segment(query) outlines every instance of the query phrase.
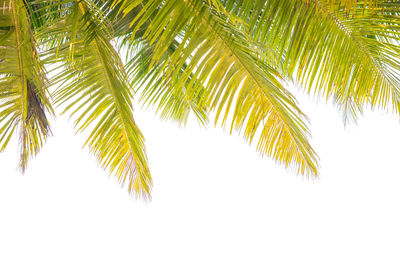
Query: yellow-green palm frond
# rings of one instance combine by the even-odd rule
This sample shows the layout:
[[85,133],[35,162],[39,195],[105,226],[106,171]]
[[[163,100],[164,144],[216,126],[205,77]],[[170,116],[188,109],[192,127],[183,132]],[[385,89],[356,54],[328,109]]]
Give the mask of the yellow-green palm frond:
[[[328,1],[330,9],[322,1],[282,0],[268,0],[246,1],[229,0],[224,3],[227,10],[239,17],[245,22],[242,26],[255,41],[265,46],[264,52],[275,59],[274,65],[279,67],[281,73],[288,76],[293,75],[296,79],[307,91],[328,97],[332,96],[344,106],[351,101],[357,106],[361,107],[367,104],[372,106],[385,107],[392,106],[395,111],[400,112],[400,81],[397,74],[400,64],[398,57],[400,50],[399,43],[400,37],[398,33],[400,22],[400,3],[384,1],[358,1]],[[352,11],[348,10],[350,2]]]
[[35,46],[36,42],[32,33],[31,24],[31,20],[27,11],[24,1],[20,0],[5,0],[0,2],[0,151],[4,150],[9,142],[14,132],[18,132],[20,141],[20,170],[25,171],[29,157],[36,155],[50,133],[50,128],[46,113],[53,113],[47,95],[46,87],[47,85],[44,68],[40,60]]
[[[177,121],[180,125],[185,125],[188,119],[190,114],[193,114],[200,124],[204,126],[208,124],[208,112],[205,106],[200,103],[202,96],[204,92],[204,88],[200,88],[198,93],[195,98],[189,95],[186,89],[192,82],[192,76],[188,78],[186,82],[177,90],[171,90],[170,86],[164,82],[164,78],[158,74],[163,71],[165,62],[175,51],[179,43],[173,42],[161,58],[150,68],[151,60],[154,53],[154,46],[149,45],[147,41],[143,40],[137,44],[131,52],[126,67],[128,74],[134,87],[139,89],[140,95],[139,102],[148,107],[151,106],[156,106],[156,111],[162,119],[171,119]],[[183,75],[188,65],[184,64],[179,75]]]
[[[318,8],[320,8],[325,11],[330,10],[328,11],[333,11],[334,9],[338,7],[342,9],[346,10],[346,13],[349,14],[354,11],[358,6],[362,6],[364,10],[368,9],[374,12],[378,11],[378,4],[382,1],[376,0],[302,0],[306,3],[309,4],[316,3]],[[388,2],[390,1],[385,1]]]
[[90,133],[86,143],[101,165],[115,175],[122,184],[128,184],[129,192],[144,198],[150,197],[152,183],[146,157],[143,137],[133,118],[132,97],[132,92],[122,63],[110,40],[112,36],[107,31],[97,13],[92,13],[89,1],[70,1],[68,6],[69,10],[60,20],[55,22],[56,28],[61,26],[62,29],[57,30],[41,31],[56,39],[59,32],[60,44],[46,54],[46,63],[51,64],[58,64],[58,73],[53,78],[52,83],[60,85],[55,94],[55,100],[57,104],[65,106],[65,112],[70,112],[76,119],[75,123],[79,132],[89,129]]
[[[75,118],[77,131],[87,133],[88,138],[86,143],[101,165],[117,177],[121,183],[129,183],[129,191],[143,197],[149,196],[152,182],[147,163],[143,137],[133,118],[132,97],[138,91],[141,104],[155,106],[163,119],[173,119],[184,124],[190,114],[194,114],[202,124],[206,124],[211,113],[215,118],[215,124],[220,124],[242,133],[249,143],[254,142],[261,153],[304,175],[318,176],[317,157],[308,140],[307,118],[299,108],[295,99],[286,88],[286,83],[296,83],[308,92],[335,101],[343,112],[345,122],[357,118],[366,106],[390,108],[400,113],[400,59],[400,1],[382,0],[133,0],[51,0],[2,0],[0,7],[0,151],[6,147],[13,133],[19,132],[21,141],[21,169],[25,169],[28,158],[36,153],[50,133],[46,113],[53,113],[46,92],[48,87],[43,62],[53,69],[50,81],[57,87],[54,100]],[[126,55],[126,64],[121,61],[119,54]]]
[[[162,119],[171,119],[178,122],[181,125],[185,125],[190,115],[194,115],[200,124],[207,125],[208,121],[208,113],[205,108],[199,105],[200,96],[196,98],[192,98],[186,94],[185,86],[181,87],[179,93],[176,89],[173,93],[162,81],[163,78],[155,75],[161,71],[166,60],[176,49],[178,42],[171,43],[167,48],[163,56],[156,62],[151,62],[154,52],[154,44],[150,45],[148,41],[143,39],[143,35],[151,22],[151,19],[137,30],[135,32],[134,38],[132,38],[132,31],[133,27],[128,27],[142,9],[145,6],[139,4],[124,14],[117,8],[107,10],[108,16],[112,23],[113,29],[122,48],[123,53],[127,55],[126,60],[127,62],[125,66],[133,87],[137,88],[137,92],[140,96],[139,103],[147,107],[156,107],[156,111]],[[182,66],[181,74],[183,72],[186,65]],[[112,7],[112,2],[108,4]],[[158,83],[158,87],[153,85]],[[186,84],[191,82],[187,80]]]
[[174,52],[167,57],[157,74],[161,83],[154,83],[152,91],[156,92],[158,88],[165,86],[173,94],[180,91],[183,86],[192,100],[201,94],[200,104],[216,112],[216,122],[220,117],[223,124],[231,120],[231,129],[243,130],[245,138],[250,142],[258,137],[258,150],[263,154],[270,156],[287,167],[293,167],[300,173],[306,175],[317,175],[316,156],[307,139],[308,130],[304,122],[305,116],[297,107],[294,99],[282,85],[279,73],[266,62],[266,58],[263,54],[257,53],[257,44],[253,43],[249,35],[237,28],[231,20],[213,7],[203,1],[169,0],[162,3],[158,1],[148,1],[131,25],[136,28],[133,32],[151,19],[143,38],[155,47],[150,66],[160,61],[165,55],[166,47],[175,42],[179,43]]

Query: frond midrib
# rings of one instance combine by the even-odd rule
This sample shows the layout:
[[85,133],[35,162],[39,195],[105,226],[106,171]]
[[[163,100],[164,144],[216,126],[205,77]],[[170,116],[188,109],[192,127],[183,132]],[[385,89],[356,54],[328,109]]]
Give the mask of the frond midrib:
[[396,85],[392,84],[392,82],[387,76],[385,72],[382,68],[376,61],[376,60],[371,54],[368,48],[364,47],[366,46],[362,44],[362,41],[358,40],[351,30],[341,22],[339,18],[336,17],[334,13],[331,12],[321,4],[319,0],[311,0],[315,5],[322,9],[326,14],[328,18],[332,19],[339,29],[343,30],[350,38],[362,51],[372,63],[375,68],[385,79],[388,84],[392,87],[393,91],[397,93],[398,96],[400,96],[398,89]]
[[131,141],[127,134],[126,124],[119,101],[116,95],[115,89],[111,82],[105,63],[99,48],[98,43],[99,42],[98,37],[96,37],[93,43],[94,43],[95,49],[98,56],[100,60],[102,66],[102,70],[106,78],[108,85],[108,87],[110,90],[117,108],[120,119],[121,119],[122,125],[124,132],[125,137],[128,141],[130,153],[134,157],[133,149],[132,146]]
[[205,20],[205,22],[211,30],[215,33],[225,46],[225,47],[229,49],[229,50],[239,63],[246,72],[251,78],[256,83],[259,90],[264,96],[266,100],[268,100],[269,104],[273,106],[276,114],[277,114],[279,118],[283,123],[285,131],[287,132],[292,140],[297,140],[294,142],[297,150],[301,156],[303,162],[307,162],[307,165],[311,165],[311,167],[312,171],[315,176],[318,176],[318,173],[314,167],[313,164],[310,164],[308,159],[305,158],[303,149],[300,148],[296,137],[295,139],[290,128],[289,126],[288,128],[287,122],[277,110],[276,105],[270,100],[268,95],[264,92],[263,88],[258,80],[248,68],[246,65],[240,58],[236,53],[234,49],[233,49],[219,33],[219,32],[215,30],[209,22],[208,20],[203,17],[203,23]]
[[21,109],[21,113],[23,116],[23,121],[24,121],[27,115],[28,110],[27,109],[27,103],[23,100],[27,99],[27,93],[26,82],[24,72],[24,66],[22,57],[21,44],[22,46],[20,32],[20,26],[18,20],[18,13],[16,9],[16,0],[11,0],[11,5],[12,7],[14,24],[16,37],[16,43],[17,41],[16,47],[19,64],[18,66],[19,68],[20,79],[21,85],[21,91],[23,98]]
[[[95,47],[96,52],[101,63],[102,69],[107,81],[109,90],[110,90],[117,108],[118,112],[117,112],[121,120],[123,129],[124,135],[128,142],[127,142],[129,146],[129,150],[132,157],[134,157],[136,161],[138,160],[135,156],[133,152],[134,150],[132,146],[130,138],[128,136],[127,132],[125,119],[123,115],[121,106],[118,99],[116,95],[115,89],[110,79],[104,59],[102,54],[101,51],[100,53],[98,36],[96,36],[93,43]],[[82,13],[86,12],[83,6],[82,3],[79,3],[78,5]],[[136,166],[136,168],[140,169],[137,163]]]

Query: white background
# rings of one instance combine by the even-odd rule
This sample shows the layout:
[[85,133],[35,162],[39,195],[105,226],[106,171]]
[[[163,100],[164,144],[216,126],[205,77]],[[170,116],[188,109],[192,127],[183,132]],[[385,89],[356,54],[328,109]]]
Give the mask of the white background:
[[302,99],[301,107],[310,117],[313,137],[311,141],[320,156],[321,173],[319,181],[308,180],[287,171],[267,158],[260,157],[253,147],[249,147],[238,134],[231,135],[219,128],[201,129],[194,120],[184,130],[171,122],[160,121],[152,111],[135,110],[136,119],[146,137],[150,165],[154,180],[153,201],[147,204],[133,199],[116,182],[97,166],[96,160],[81,148],[84,140],[71,129],[72,124],[64,117],[59,117],[53,128],[54,135],[35,159],[30,162],[27,173],[23,176],[17,172],[17,148],[14,142],[5,153],[0,153],[0,266],[9,267],[133,266],[148,267],[164,266],[185,267],[241,266],[308,267],[400,266],[400,177],[399,173],[400,123],[396,116],[381,111],[367,112],[358,124],[344,128],[340,115],[333,106]]

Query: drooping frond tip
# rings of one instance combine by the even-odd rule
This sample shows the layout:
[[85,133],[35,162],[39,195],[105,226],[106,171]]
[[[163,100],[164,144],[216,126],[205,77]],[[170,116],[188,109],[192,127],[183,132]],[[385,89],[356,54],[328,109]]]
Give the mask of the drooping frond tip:
[[[31,155],[36,155],[38,152],[40,147],[43,146],[44,142],[48,137],[52,135],[49,123],[45,111],[47,109],[42,100],[43,97],[39,97],[37,89],[34,84],[27,80],[28,107],[26,119],[22,123],[20,138],[20,163],[19,165],[22,172],[24,173],[26,169],[28,160]],[[50,114],[52,114],[52,110],[50,110]]]
[[[278,72],[271,63],[266,55],[260,54],[255,43],[251,43],[251,37],[243,31],[226,15],[216,12],[214,6],[200,1],[168,1],[161,5],[154,0],[144,5],[137,19],[131,33],[133,37],[151,16],[151,27],[147,28],[142,37],[152,48],[150,66],[155,66],[145,89],[146,98],[162,106],[164,94],[159,89],[164,88],[172,95],[183,95],[199,107],[203,107],[207,110],[216,110],[217,118],[222,118],[222,125],[229,119],[232,127],[239,130],[243,128],[245,137],[250,141],[255,137],[259,138],[258,150],[288,167],[295,167],[299,174],[317,176],[316,156],[307,139],[308,131],[302,120],[303,116],[296,106],[293,97],[289,95],[280,82]],[[174,46],[172,51],[164,48]]]
[[22,172],[24,172],[29,158],[37,154],[38,150],[42,147],[46,139],[51,133],[46,113],[54,114],[47,95],[47,84],[43,64],[40,59],[36,46],[36,41],[32,27],[31,18],[27,10],[27,6],[23,0],[10,0],[8,1],[0,1],[0,20],[1,24],[0,31],[0,74],[1,78],[0,91],[1,110],[0,114],[1,132],[0,140],[1,150],[6,147],[12,134],[17,130],[19,134],[20,152],[20,159],[19,166]]
[[[111,173],[123,184],[127,186],[130,193],[138,197],[149,198],[152,184],[150,172],[148,168],[143,137],[133,118],[132,97],[132,91],[123,64],[113,46],[112,34],[105,23],[88,3],[71,1],[62,11],[58,20],[53,23],[57,27],[44,29],[42,33],[52,37],[58,44],[49,54],[46,58],[46,64],[60,64],[58,72],[52,79],[53,84],[63,85],[55,91],[55,102],[65,107],[64,112],[68,112],[75,117],[75,123],[78,132],[86,131],[90,133],[85,144],[97,158],[100,165]],[[66,8],[69,12],[64,12]]]

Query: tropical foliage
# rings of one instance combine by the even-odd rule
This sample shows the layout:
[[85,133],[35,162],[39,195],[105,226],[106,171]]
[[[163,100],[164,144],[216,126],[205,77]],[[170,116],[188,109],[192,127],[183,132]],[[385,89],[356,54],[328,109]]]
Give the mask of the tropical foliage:
[[294,83],[310,94],[332,100],[341,108],[346,120],[356,118],[366,106],[384,108],[400,112],[400,81],[398,76],[400,47],[400,2],[391,0],[149,0],[29,0],[1,0],[0,8],[0,149],[4,150],[14,133],[20,137],[20,169],[25,170],[28,160],[37,153],[51,133],[48,117],[54,115],[53,106],[75,118],[76,132],[87,132],[86,144],[102,166],[128,187],[129,192],[141,197],[150,197],[152,181],[148,166],[143,137],[133,118],[132,100],[135,95],[143,105],[154,106],[162,118],[175,120],[184,125],[191,113],[202,123],[206,125],[210,121],[242,133],[249,143],[256,142],[260,153],[269,157],[300,174],[313,177],[318,176],[318,158],[310,143],[306,116],[299,108],[295,98],[287,89],[290,83]]

